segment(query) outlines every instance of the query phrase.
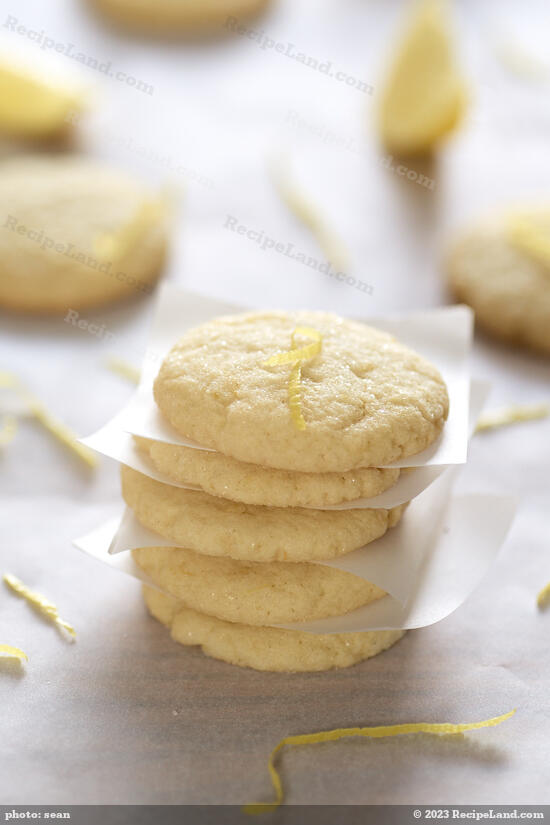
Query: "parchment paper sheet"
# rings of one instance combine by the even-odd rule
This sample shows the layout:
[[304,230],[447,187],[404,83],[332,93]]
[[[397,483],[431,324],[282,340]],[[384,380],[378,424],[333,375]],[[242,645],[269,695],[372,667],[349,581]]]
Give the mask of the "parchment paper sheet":
[[[127,465],[161,482],[186,489],[200,489],[187,485],[175,483],[165,474],[157,470],[149,459],[137,447],[133,438],[122,426],[127,412],[123,409],[95,433],[81,440],[84,444],[102,454]],[[337,505],[327,505],[319,509],[335,510],[350,509],[391,508],[409,501],[425,489],[446,470],[449,465],[429,464],[423,467],[417,467],[408,472],[402,473],[395,485],[382,493],[369,499],[363,498]],[[470,407],[467,434],[473,433],[479,415],[484,405],[489,392],[489,385],[485,382],[472,381],[469,402]]]
[[[329,563],[333,567],[347,570],[385,589],[389,595],[375,603],[353,611],[344,616],[310,622],[298,622],[283,626],[315,633],[331,633],[399,628],[406,629],[425,627],[445,618],[462,604],[489,569],[512,523],[516,504],[509,498],[476,494],[451,498],[453,473],[449,471],[411,504],[401,522],[380,539]],[[147,583],[151,580],[133,561],[129,552],[133,547],[177,546],[155,533],[141,526],[131,511],[126,509],[118,530],[110,522],[74,542],[76,547],[110,565]]]

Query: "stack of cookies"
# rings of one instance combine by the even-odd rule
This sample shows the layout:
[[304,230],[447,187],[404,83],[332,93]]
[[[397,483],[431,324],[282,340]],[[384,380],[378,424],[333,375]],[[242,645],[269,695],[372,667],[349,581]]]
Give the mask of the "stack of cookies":
[[396,483],[400,470],[386,465],[420,452],[438,438],[448,414],[448,390],[436,368],[385,332],[321,312],[263,312],[221,317],[188,331],[167,354],[154,384],[155,403],[180,440],[203,448],[135,437],[138,447],[150,464],[174,484],[163,483],[123,465],[122,494],[140,523],[175,545],[133,549],[134,560],[157,587],[144,587],[144,598],[152,615],[171,628],[173,638],[185,645],[200,645],[207,654],[226,661],[263,670],[306,671],[348,666],[388,648],[404,635],[401,630],[316,635],[275,625],[339,616],[387,595],[379,587],[352,574],[317,562],[335,559],[379,538],[399,521],[405,509],[322,509],[328,506],[376,496]]

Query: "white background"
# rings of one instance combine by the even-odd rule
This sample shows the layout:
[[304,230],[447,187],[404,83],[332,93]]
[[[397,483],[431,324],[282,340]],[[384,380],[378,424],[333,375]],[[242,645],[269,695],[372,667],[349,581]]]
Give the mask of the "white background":
[[[0,458],[2,475],[1,566],[50,596],[79,631],[77,645],[70,646],[7,590],[0,592],[0,642],[21,646],[31,658],[22,675],[3,664],[0,671],[1,803],[236,803],[271,797],[265,759],[281,736],[333,727],[421,721],[474,721],[519,708],[515,717],[503,726],[449,742],[416,738],[338,743],[286,753],[283,758],[289,803],[548,803],[547,777],[550,754],[548,615],[536,611],[535,594],[550,578],[549,505],[550,423],[546,420],[475,437],[462,488],[517,495],[521,500],[519,517],[492,573],[459,611],[439,625],[411,633],[389,653],[344,672],[307,675],[264,674],[234,668],[171,643],[164,629],[145,616],[137,584],[71,549],[71,541],[120,508],[117,466],[106,460],[91,474],[31,422],[22,422],[18,436]],[[372,97],[239,36],[198,43],[163,46],[116,35],[76,0],[5,0],[1,9],[30,27],[154,86],[150,96],[84,67],[79,73],[98,88],[96,111],[81,123],[81,149],[160,184],[167,182],[184,189],[167,277],[192,289],[250,305],[325,308],[356,315],[426,307],[448,302],[440,265],[447,235],[488,207],[548,195],[550,110],[547,81],[521,81],[500,64],[493,45],[506,37],[544,58],[550,11],[544,2],[459,2],[456,7],[458,49],[473,95],[467,124],[430,168],[410,163],[436,181],[433,192],[384,168],[372,124],[383,70],[405,3],[376,0],[279,0],[253,27],[374,86]],[[146,343],[152,300],[148,299],[84,314],[112,333],[109,342],[63,322],[1,316],[1,360],[82,436],[95,430],[121,406],[133,389],[103,367],[104,356],[115,353],[138,365]],[[223,229],[227,215],[320,258],[315,242],[278,201],[266,174],[266,157],[282,148],[289,149],[297,179],[321,206],[350,249],[350,275],[373,286],[372,297]],[[473,360],[474,375],[494,382],[490,405],[548,400],[549,362],[478,337]],[[355,142],[356,151],[334,149],[308,131],[288,127],[289,111],[311,125]],[[0,23],[1,43],[15,50],[24,40]],[[55,62],[62,72],[78,71],[77,63],[57,55]],[[142,149],[169,158],[161,162],[139,156]],[[34,60],[53,57],[26,43]]]

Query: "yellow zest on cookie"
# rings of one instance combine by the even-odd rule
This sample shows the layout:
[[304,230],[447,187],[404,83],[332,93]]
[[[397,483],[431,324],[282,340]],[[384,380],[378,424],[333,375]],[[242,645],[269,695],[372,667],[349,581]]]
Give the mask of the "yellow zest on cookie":
[[21,66],[1,60],[0,65],[0,132],[17,137],[42,138],[63,130],[69,121],[69,115],[82,110],[84,103],[84,96],[81,90],[66,88],[60,85],[46,82],[37,74]]
[[20,384],[18,377],[6,371],[0,371],[0,387],[8,387],[14,389],[18,396],[25,404],[30,414],[51,434],[61,443],[73,452],[79,458],[90,467],[95,467],[98,462],[97,457],[94,452],[84,445],[79,443],[76,436],[69,427],[52,416],[45,406],[33,395]]
[[499,427],[527,421],[542,419],[546,417],[550,414],[550,406],[547,404],[535,404],[531,405],[512,405],[500,410],[481,415],[477,423],[475,432],[479,432]]
[[166,198],[148,199],[142,202],[130,220],[114,233],[107,233],[97,238],[95,244],[95,251],[98,257],[105,261],[110,260],[119,260],[125,257],[138,242],[142,234],[153,225],[159,222],[166,216],[167,210]]
[[140,370],[128,362],[121,358],[113,356],[106,359],[105,363],[108,369],[135,384],[139,384],[140,376]]
[[545,265],[550,265],[550,214],[548,214],[546,223],[541,223],[540,216],[538,222],[531,216],[518,216],[509,220],[507,228],[507,237],[512,244],[521,251]]
[[3,447],[10,443],[14,439],[17,429],[17,423],[16,418],[12,415],[5,415],[2,419],[2,425],[0,429],[0,447]]
[[257,814],[274,810],[281,805],[284,796],[281,779],[274,765],[275,757],[282,748],[287,745],[301,745],[314,744],[333,741],[348,737],[380,738],[419,733],[446,735],[460,734],[469,731],[498,725],[512,717],[516,713],[515,709],[503,715],[479,722],[459,724],[445,723],[417,723],[370,727],[338,729],[286,737],[280,741],[272,751],[268,761],[268,768],[276,796],[276,801],[272,803],[253,803],[243,807],[244,812],[250,814]]
[[287,160],[279,156],[270,163],[271,178],[278,193],[283,201],[293,214],[309,229],[316,239],[327,260],[339,271],[345,271],[349,265],[348,256],[343,243],[327,225],[314,204],[303,194],[292,180]]
[[28,661],[28,656],[19,648],[3,644],[0,644],[0,658],[16,659],[20,661]]
[[[275,355],[264,362],[264,366],[276,366],[284,364],[293,364],[289,380],[288,393],[288,401],[292,419],[297,429],[302,431],[306,429],[306,423],[302,415],[301,400],[301,370],[304,363],[312,359],[321,352],[322,344],[322,335],[316,330],[309,327],[296,327],[291,337],[291,348],[288,352]],[[296,346],[296,338],[299,336],[312,339],[313,343],[300,347]]]
[[26,585],[13,575],[9,574],[4,574],[3,579],[7,586],[15,593],[23,598],[30,604],[46,616],[59,627],[67,631],[72,638],[76,638],[76,633],[74,629],[71,625],[60,618],[57,607],[44,596],[29,589]]
[[537,597],[537,604],[539,608],[543,609],[550,606],[550,581],[539,593]]

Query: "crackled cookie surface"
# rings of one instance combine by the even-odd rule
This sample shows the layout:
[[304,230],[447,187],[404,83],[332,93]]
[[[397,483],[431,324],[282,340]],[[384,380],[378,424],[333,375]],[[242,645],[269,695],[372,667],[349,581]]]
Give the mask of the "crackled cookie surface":
[[270,627],[254,627],[239,623],[227,622],[184,607],[175,599],[144,585],[143,595],[150,614],[171,629],[172,639],[186,646],[200,645],[205,654],[232,664],[267,671],[297,672],[318,671],[347,667],[374,656],[395,644],[405,633],[401,630],[394,630],[336,634],[316,634]]
[[[439,436],[448,413],[448,394],[437,368],[384,332],[331,314],[316,312],[259,312],[219,318],[188,331],[173,347],[164,360],[154,385],[154,397],[163,415],[181,435],[238,460],[274,468],[313,473],[343,472],[360,467],[377,467],[420,452]],[[315,330],[321,340],[321,352],[303,362],[299,384],[300,407],[305,427],[298,430],[288,399],[292,364],[270,365],[265,363],[277,355],[312,343],[299,329],[305,327]]]

